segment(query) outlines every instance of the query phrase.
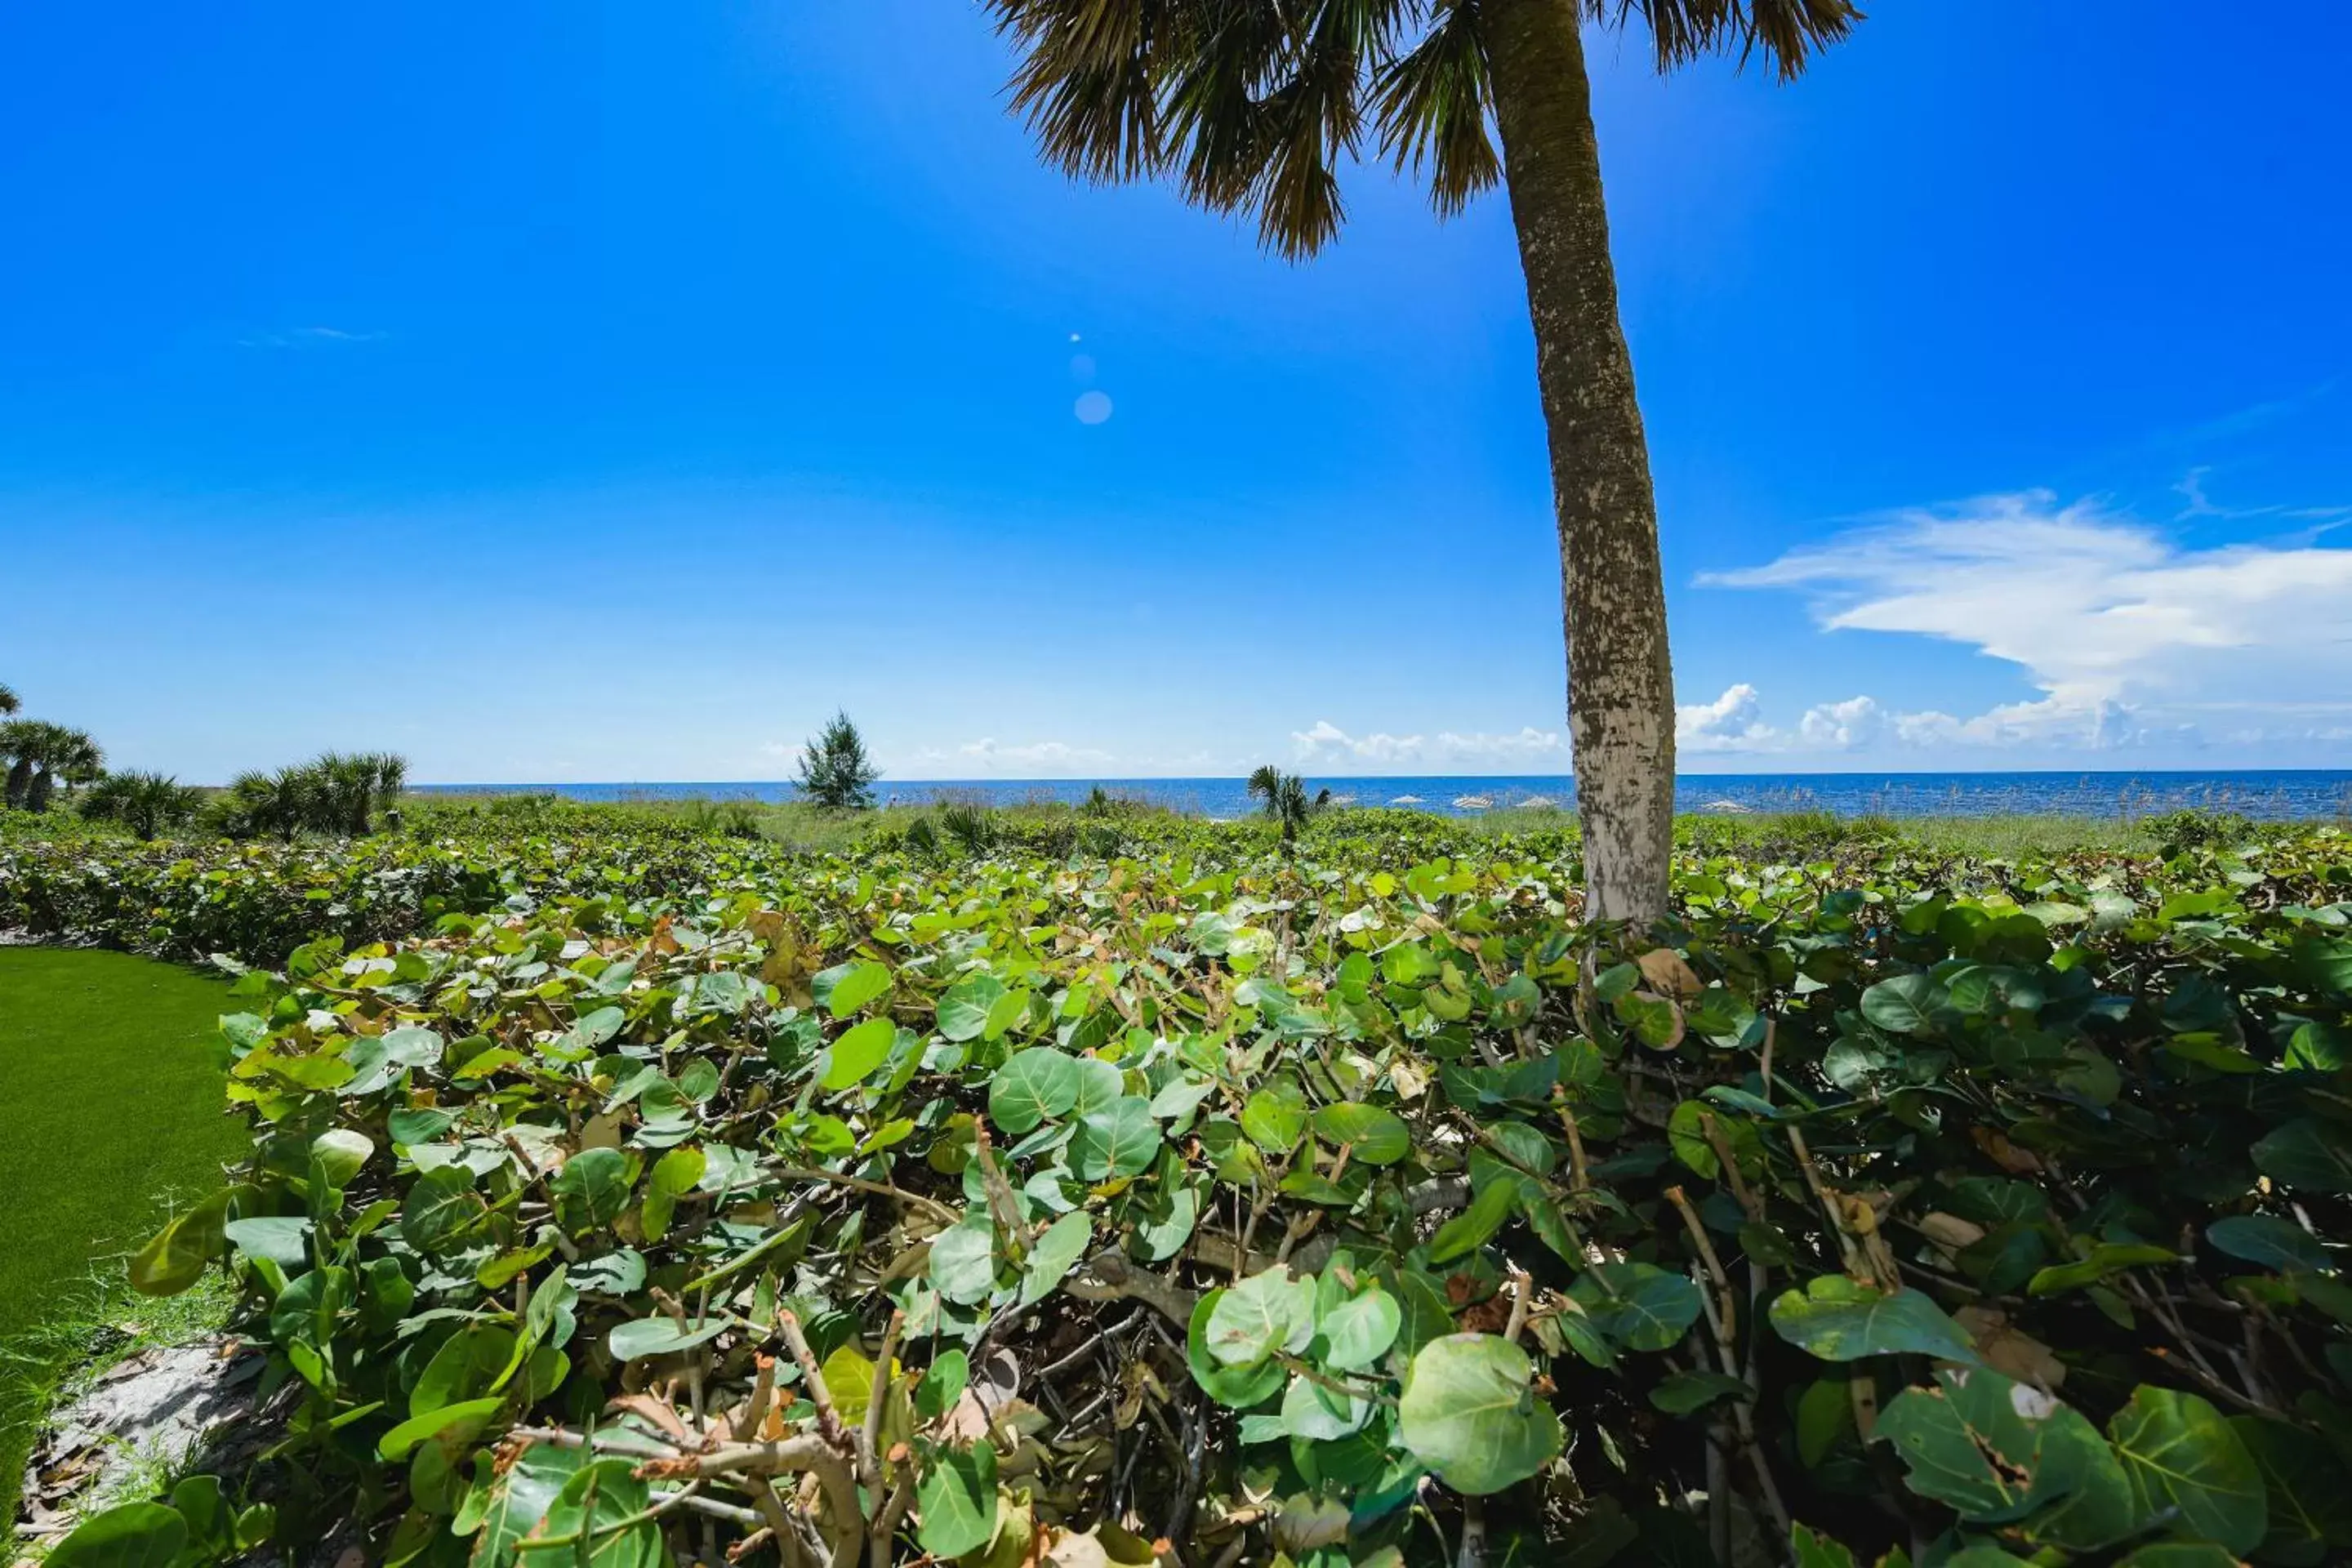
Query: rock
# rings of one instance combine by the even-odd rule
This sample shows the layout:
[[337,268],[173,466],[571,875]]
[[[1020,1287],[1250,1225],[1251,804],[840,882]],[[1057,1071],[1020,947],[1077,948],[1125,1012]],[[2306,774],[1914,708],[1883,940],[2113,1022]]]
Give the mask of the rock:
[[142,1350],[100,1374],[86,1391],[54,1412],[26,1472],[20,1538],[55,1538],[68,1531],[79,1517],[134,1498],[131,1488],[151,1483],[157,1473],[178,1473],[207,1451],[211,1438],[253,1413],[253,1391],[265,1360],[233,1338],[214,1335],[184,1345]]

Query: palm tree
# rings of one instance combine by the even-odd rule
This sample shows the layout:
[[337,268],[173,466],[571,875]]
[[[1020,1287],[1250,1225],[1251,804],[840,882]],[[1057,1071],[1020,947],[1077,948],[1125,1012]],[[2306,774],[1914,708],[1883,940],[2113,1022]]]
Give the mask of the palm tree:
[[21,710],[21,702],[16,693],[4,683],[0,683],[0,717],[14,715]]
[[1786,80],[1861,19],[1852,0],[988,0],[1024,54],[1012,86],[1049,160],[1075,175],[1106,181],[1174,174],[1187,198],[1213,210],[1254,215],[1267,247],[1303,258],[1336,236],[1343,216],[1336,166],[1374,135],[1395,165],[1425,171],[1435,208],[1449,216],[1499,182],[1508,191],[1536,340],[1538,381],[1549,428],[1568,667],[1568,716],[1585,841],[1588,913],[1645,921],[1665,907],[1675,761],[1673,694],[1654,503],[1645,437],[1618,306],[1581,28],[1643,20],[1661,70],[1717,49],[1760,55]]
[[17,720],[0,726],[0,754],[11,759],[0,796],[8,808],[46,813],[54,789],[61,779],[69,784],[98,778],[103,764],[103,752],[88,732],[47,721]]
[[1276,824],[1281,842],[1288,846],[1311,818],[1328,805],[1331,793],[1327,787],[1309,796],[1303,777],[1284,773],[1269,763],[1255,769],[1247,781],[1247,794],[1262,802],[1265,816]]
[[201,792],[177,784],[176,779],[149,771],[109,774],[93,784],[80,807],[83,817],[121,822],[142,841],[152,841],[162,828],[181,825],[194,816],[201,800]]

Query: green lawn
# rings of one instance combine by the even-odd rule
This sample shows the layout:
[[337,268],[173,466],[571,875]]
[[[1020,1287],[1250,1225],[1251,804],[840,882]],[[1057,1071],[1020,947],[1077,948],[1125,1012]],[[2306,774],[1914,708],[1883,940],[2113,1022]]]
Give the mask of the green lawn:
[[114,952],[0,947],[0,1346],[10,1353],[0,1372],[0,1499],[12,1515],[37,1401],[61,1366],[43,1363],[63,1351],[56,1328],[89,1320],[107,1283],[120,1279],[122,1255],[155,1226],[165,1192],[186,1199],[217,1185],[221,1163],[248,1144],[243,1128],[223,1113],[222,1082],[208,1047],[226,1002],[225,984],[179,967]]

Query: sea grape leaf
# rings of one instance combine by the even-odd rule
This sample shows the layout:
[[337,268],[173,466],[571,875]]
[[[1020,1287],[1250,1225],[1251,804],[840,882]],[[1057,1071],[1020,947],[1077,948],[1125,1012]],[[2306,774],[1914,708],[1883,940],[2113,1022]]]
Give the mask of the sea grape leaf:
[[1892,1443],[1908,1468],[1907,1483],[1914,1492],[1948,1505],[1970,1524],[2011,1523],[2073,1490],[2081,1477],[2083,1447],[2101,1443],[2095,1429],[2063,1403],[2042,1391],[1982,1368],[1944,1367],[1937,1370],[1935,1386],[1908,1388],[1884,1407],[1875,1437]]
[[933,1289],[947,1300],[966,1306],[983,1300],[994,1290],[996,1268],[994,1227],[985,1215],[973,1215],[935,1236],[929,1244],[929,1276]]
[[1890,1293],[1877,1291],[1841,1274],[1813,1278],[1801,1291],[1791,1289],[1775,1300],[1768,1316],[1781,1338],[1824,1361],[1847,1362],[1873,1354],[1914,1353],[1971,1363],[1979,1360],[1969,1335],[1924,1293],[1907,1287]]
[[142,1501],[118,1506],[84,1520],[47,1554],[45,1562],[64,1568],[169,1568],[188,1544],[189,1529],[180,1512],[161,1503]]
[[825,1065],[819,1079],[824,1089],[834,1092],[848,1089],[866,1079],[886,1059],[897,1037],[897,1027],[887,1017],[872,1017],[853,1026],[831,1044],[825,1055]]
[[979,974],[965,977],[950,987],[937,1005],[937,1022],[940,1035],[949,1041],[964,1042],[982,1037],[986,1032],[991,1014],[997,1002],[1008,994],[1005,986],[992,975]]
[[1570,1296],[1581,1306],[1590,1323],[1611,1341],[1634,1351],[1659,1352],[1672,1347],[1699,1317],[1703,1305],[1697,1286],[1688,1277],[1643,1263],[1600,1264],[1586,1270],[1570,1288]]
[[1533,1476],[1560,1452],[1564,1436],[1557,1415],[1534,1390],[1534,1369],[1524,1350],[1495,1334],[1454,1333],[1429,1342],[1415,1354],[1407,1372],[1398,1413],[1398,1439],[1454,1490],[1470,1495],[1490,1494]]
[[1694,1371],[1675,1373],[1664,1380],[1649,1393],[1652,1405],[1670,1415],[1685,1415],[1726,1397],[1751,1399],[1755,1391],[1742,1379],[1719,1372]]
[[933,1452],[923,1466],[916,1486],[919,1512],[918,1543],[935,1559],[953,1559],[987,1546],[995,1534],[999,1504],[996,1451],[983,1440],[968,1447],[943,1448]]
[[1038,1237],[1025,1262],[1017,1304],[1027,1306],[1054,1292],[1084,1254],[1092,1235],[1092,1219],[1082,1208],[1060,1216]]
[[2254,1164],[2263,1174],[2289,1187],[2311,1193],[2352,1194],[2352,1136],[2333,1124],[2308,1118],[2298,1118],[2278,1127],[2251,1146]]
[[1139,1175],[1151,1164],[1161,1145],[1161,1131],[1150,1111],[1149,1101],[1139,1097],[1124,1095],[1081,1118],[1071,1142],[1070,1156],[1081,1177],[1092,1183]]
[[892,977],[888,967],[877,963],[867,962],[828,970],[816,975],[812,987],[816,1000],[836,1019],[844,1019],[889,990]]
[[2280,1270],[2322,1272],[2331,1267],[2328,1254],[2319,1240],[2295,1224],[2268,1215],[2234,1215],[2217,1220],[2207,1227],[2207,1240],[2218,1250],[2229,1256]]
[[1344,1371],[1360,1371],[1371,1367],[1394,1343],[1402,1322],[1402,1311],[1393,1296],[1376,1283],[1320,1314],[1316,1330],[1327,1344],[1321,1359],[1328,1368]]
[[989,1094],[989,1117],[1003,1132],[1016,1136],[1030,1131],[1043,1121],[1066,1114],[1075,1104],[1079,1087],[1079,1071],[1075,1058],[1053,1047],[1034,1047],[1013,1053],[992,1079]]
[[1322,1107],[1313,1114],[1312,1124],[1318,1135],[1330,1143],[1349,1146],[1352,1161],[1377,1166],[1393,1163],[1411,1152],[1412,1140],[1408,1124],[1390,1110],[1356,1102],[1343,1102]]
[[2263,1475],[2242,1439],[2206,1400],[2186,1392],[2142,1384],[2109,1423],[2108,1433],[2144,1514],[2177,1508],[2183,1530],[2242,1555],[2264,1539],[2269,1521]]
[[1279,1265],[1250,1277],[1223,1292],[1205,1326],[1204,1342],[1209,1353],[1223,1366],[1245,1367],[1261,1363],[1279,1349],[1301,1347],[1313,1331],[1315,1283]]
[[552,1184],[557,1222],[571,1235],[581,1236],[613,1223],[627,1206],[630,1192],[627,1157],[615,1148],[593,1148],[581,1151],[567,1160]]
[[1492,1182],[1475,1197],[1468,1207],[1442,1225],[1428,1244],[1431,1262],[1443,1264],[1472,1251],[1488,1241],[1504,1225],[1518,1206],[1522,1190],[1517,1178]]

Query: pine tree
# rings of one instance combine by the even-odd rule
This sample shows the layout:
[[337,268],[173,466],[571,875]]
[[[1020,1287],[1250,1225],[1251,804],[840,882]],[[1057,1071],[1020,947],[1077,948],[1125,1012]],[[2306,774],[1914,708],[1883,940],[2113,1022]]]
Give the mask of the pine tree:
[[866,752],[857,729],[844,712],[837,711],[816,736],[806,742],[800,761],[798,783],[803,795],[815,805],[831,809],[865,809],[874,805],[871,785],[882,775]]

